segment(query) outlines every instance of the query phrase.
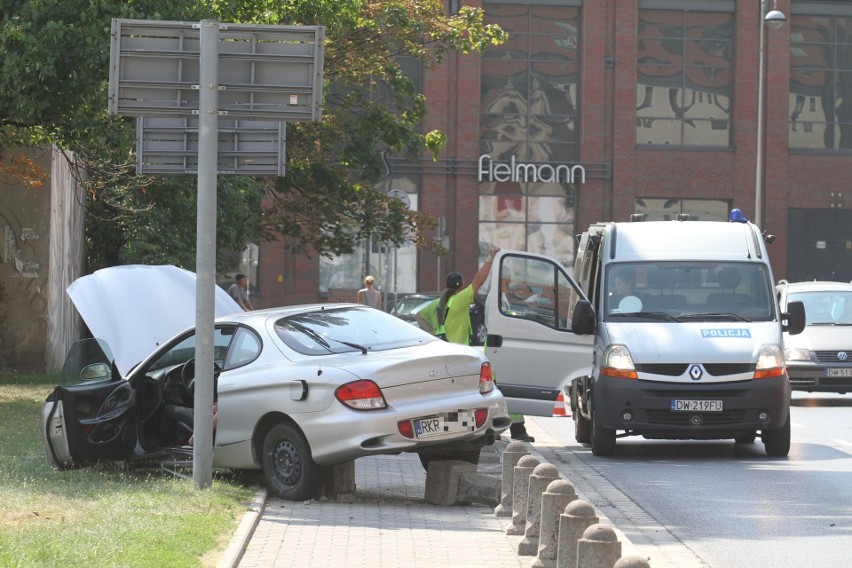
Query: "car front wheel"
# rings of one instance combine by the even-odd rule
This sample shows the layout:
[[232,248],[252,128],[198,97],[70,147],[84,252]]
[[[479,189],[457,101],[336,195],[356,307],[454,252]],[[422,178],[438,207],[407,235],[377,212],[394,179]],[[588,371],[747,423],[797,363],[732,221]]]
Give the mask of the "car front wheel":
[[263,469],[269,489],[277,496],[283,499],[296,501],[309,499],[315,496],[323,479],[322,468],[313,461],[307,441],[299,430],[287,423],[280,423],[273,427],[266,435],[263,446]]

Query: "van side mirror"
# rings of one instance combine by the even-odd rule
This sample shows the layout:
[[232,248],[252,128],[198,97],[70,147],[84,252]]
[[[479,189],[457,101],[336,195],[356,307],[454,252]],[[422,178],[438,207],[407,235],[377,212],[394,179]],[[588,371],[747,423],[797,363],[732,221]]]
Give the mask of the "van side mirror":
[[799,301],[795,301],[787,303],[787,312],[781,314],[782,322],[782,330],[792,335],[800,334],[804,330],[806,322],[806,315],[803,302]]
[[588,300],[579,300],[575,306],[572,318],[572,331],[578,335],[591,335],[596,333],[596,314],[594,309]]

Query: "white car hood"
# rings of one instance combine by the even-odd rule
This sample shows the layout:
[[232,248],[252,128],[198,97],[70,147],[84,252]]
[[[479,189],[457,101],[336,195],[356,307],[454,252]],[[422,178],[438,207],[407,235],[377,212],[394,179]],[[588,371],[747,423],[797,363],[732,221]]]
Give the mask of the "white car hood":
[[[67,292],[94,337],[105,340],[112,351],[119,371],[125,376],[134,365],[150,354],[164,342],[179,333],[194,326],[196,317],[196,277],[194,273],[171,265],[128,265],[102,269],[78,279],[67,288]],[[215,286],[214,318],[243,311],[220,286]]]

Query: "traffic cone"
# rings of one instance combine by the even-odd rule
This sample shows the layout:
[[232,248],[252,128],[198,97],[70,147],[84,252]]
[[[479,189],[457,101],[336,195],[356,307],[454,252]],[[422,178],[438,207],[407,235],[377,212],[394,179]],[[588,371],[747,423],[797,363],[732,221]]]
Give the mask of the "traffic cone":
[[564,396],[562,392],[560,392],[556,400],[553,410],[553,417],[566,417],[568,416],[565,405]]

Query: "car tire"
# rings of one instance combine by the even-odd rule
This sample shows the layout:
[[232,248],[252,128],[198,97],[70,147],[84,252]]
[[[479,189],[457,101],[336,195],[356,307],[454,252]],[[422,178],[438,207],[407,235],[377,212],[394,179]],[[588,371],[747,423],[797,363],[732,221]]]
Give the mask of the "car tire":
[[756,438],[756,433],[752,431],[752,433],[739,436],[734,438],[736,444],[753,444]]
[[791,443],[791,429],[789,412],[784,425],[781,429],[766,432],[762,432],[762,439],[764,444],[766,455],[774,457],[784,457],[788,455]]
[[313,461],[309,445],[303,435],[297,428],[285,423],[279,423],[270,429],[263,442],[262,465],[268,488],[277,496],[283,499],[296,501],[309,499],[315,496],[323,480],[323,469]]
[[481,449],[465,450],[431,451],[424,449],[417,452],[419,458],[424,470],[428,471],[429,463],[433,461],[452,460],[464,461],[477,466],[479,462]]
[[610,456],[615,453],[616,441],[616,431],[610,428],[604,427],[601,423],[593,402],[592,404],[590,442],[592,453],[597,456]]
[[591,438],[591,426],[590,421],[581,415],[579,409],[574,412],[574,428],[575,440],[579,443],[589,445]]

